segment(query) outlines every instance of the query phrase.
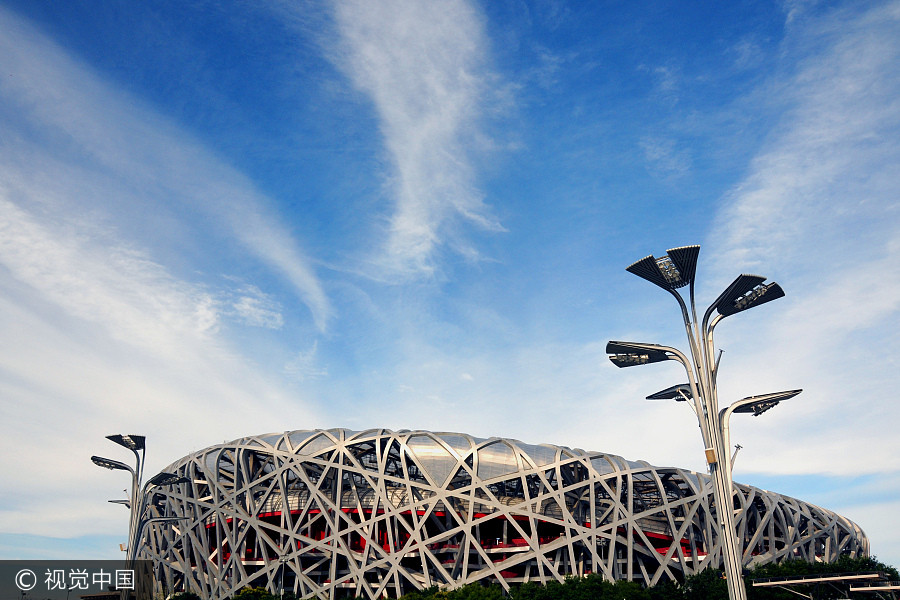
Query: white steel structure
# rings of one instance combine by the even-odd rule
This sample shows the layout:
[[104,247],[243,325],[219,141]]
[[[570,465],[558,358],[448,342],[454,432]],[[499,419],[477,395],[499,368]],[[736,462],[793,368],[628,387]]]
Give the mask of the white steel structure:
[[[160,591],[192,590],[205,598],[227,598],[245,586],[264,586],[275,593],[292,590],[298,597],[365,597],[373,600],[435,585],[452,588],[476,581],[494,581],[505,587],[528,581],[546,582],[595,572],[611,579],[638,580],[650,585],[721,564],[723,558],[712,485],[708,476],[677,468],[661,468],[611,455],[551,445],[531,445],[508,439],[479,439],[464,434],[376,429],[361,432],[333,429],[251,436],[198,451],[164,469],[189,481],[147,490],[148,518],[165,518],[168,522],[147,524],[138,557],[154,560]],[[733,516],[743,565],[797,558],[810,561],[831,561],[842,555],[868,555],[868,540],[856,524],[834,513],[785,496],[744,485],[735,485]]]

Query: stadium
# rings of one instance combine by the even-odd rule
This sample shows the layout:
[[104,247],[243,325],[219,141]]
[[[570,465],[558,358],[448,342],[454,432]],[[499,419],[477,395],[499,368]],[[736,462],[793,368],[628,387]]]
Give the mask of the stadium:
[[[248,585],[305,597],[394,597],[435,585],[450,589],[474,582],[497,583],[506,589],[527,581],[545,582],[593,573],[652,585],[667,579],[679,579],[710,566],[722,566],[722,552],[716,533],[716,509],[709,477],[687,470],[629,461],[617,456],[546,444],[531,445],[504,438],[479,439],[465,434],[410,431],[330,429],[298,431],[247,437],[198,451],[164,469],[187,479],[175,486],[146,488],[149,510],[140,557],[152,560],[161,592],[190,590],[205,598],[226,598]],[[789,559],[830,562],[842,555],[868,556],[868,541],[858,525],[832,512],[786,496],[735,483],[734,510],[744,566]]]

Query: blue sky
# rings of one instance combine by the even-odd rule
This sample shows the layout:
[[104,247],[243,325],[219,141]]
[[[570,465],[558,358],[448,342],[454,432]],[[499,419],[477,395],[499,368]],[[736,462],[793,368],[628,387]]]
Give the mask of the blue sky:
[[0,3],[0,418],[0,558],[116,557],[126,523],[124,511],[104,501],[121,496],[126,480],[89,463],[92,453],[127,459],[102,436],[116,432],[148,435],[148,471],[155,472],[193,450],[248,434],[321,427],[431,429],[554,443],[703,471],[702,446],[694,417],[683,405],[642,402],[641,398],[683,378],[671,364],[619,371],[605,359],[606,340],[625,339],[685,346],[677,307],[667,294],[623,271],[634,260],[681,245],[700,243],[698,298],[709,303],[739,272],[761,273],[785,287],[786,298],[728,320],[719,327],[722,401],[800,386],[805,393],[758,419],[734,418],[733,441],[742,445],[734,478],[836,510],[863,526],[879,559],[900,565],[900,454],[897,443],[900,294],[900,2],[738,2],[717,4],[515,1],[158,2],[149,4],[29,1]]

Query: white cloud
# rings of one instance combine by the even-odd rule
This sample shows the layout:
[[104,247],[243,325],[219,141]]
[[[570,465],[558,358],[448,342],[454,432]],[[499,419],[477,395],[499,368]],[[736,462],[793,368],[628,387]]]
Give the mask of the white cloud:
[[896,524],[898,505],[897,501],[889,502],[862,502],[836,505],[829,505],[829,509],[833,510],[842,515],[850,515],[852,520],[861,526],[870,541],[872,555],[884,562],[896,567],[896,557],[900,556],[900,528]]
[[44,301],[56,304],[65,312],[98,325],[118,341],[139,347],[167,359],[180,360],[184,337],[200,340],[217,325],[218,318],[210,297],[201,289],[175,280],[159,266],[138,252],[125,247],[101,245],[86,235],[88,227],[78,227],[78,234],[39,223],[36,218],[8,200],[8,195],[0,191],[0,261],[15,279],[31,287]]
[[742,347],[727,350],[721,383],[728,386],[727,398],[797,387],[806,389],[802,395],[752,423],[743,418],[737,427],[749,442],[740,462],[751,470],[773,470],[766,457],[778,456],[775,471],[850,474],[900,470],[900,456],[896,451],[896,425],[900,420],[900,408],[895,401],[900,345],[892,333],[900,329],[900,151],[900,66],[900,3],[892,2],[855,15],[840,11],[810,22],[793,13],[793,45],[806,54],[792,80],[771,86],[788,92],[792,107],[741,183],[728,197],[713,234],[714,277],[722,286],[738,272],[759,272],[778,280],[787,292],[787,298],[732,318],[721,326],[720,339],[739,339]]
[[[0,279],[0,327],[5,341],[0,353],[4,376],[0,382],[3,434],[0,438],[0,452],[4,457],[0,470],[5,486],[0,531],[64,537],[121,530],[121,514],[101,509],[108,497],[118,497],[127,479],[94,467],[88,459],[93,453],[128,461],[122,451],[102,438],[111,432],[149,434],[148,474],[161,469],[167,461],[204,446],[255,431],[279,430],[285,422],[316,423],[307,403],[277,386],[206,332],[183,326],[186,321],[172,316],[191,315],[192,303],[173,303],[162,309],[151,304],[134,306],[121,321],[133,331],[155,330],[154,336],[135,340],[115,330],[115,323],[91,312],[88,318],[72,315],[43,294],[5,274]],[[90,263],[66,263],[77,267],[84,281],[72,285],[76,297],[81,285],[89,286],[101,298],[111,297],[118,288],[131,282],[139,289],[154,295],[141,279],[123,271],[117,280],[107,281],[102,269],[97,277]],[[65,490],[66,503],[54,501]],[[5,490],[18,490],[14,496],[5,495]]]
[[474,7],[461,0],[436,5],[407,0],[374,3],[358,0],[343,0],[336,3],[335,14],[341,48],[334,58],[354,84],[373,101],[391,166],[388,188],[395,203],[384,255],[378,261],[394,275],[428,274],[435,270],[435,252],[444,244],[468,257],[476,256],[456,227],[459,222],[468,222],[491,232],[502,229],[483,202],[474,180],[477,167],[473,162],[470,143],[482,135],[479,130],[489,79],[484,62],[488,49],[482,19]]
[[[2,424],[0,478],[4,483],[0,532],[62,536],[121,531],[122,514],[102,509],[108,496],[117,497],[128,482],[89,463],[93,453],[129,460],[102,437],[115,432],[149,434],[148,473],[197,448],[254,431],[280,429],[285,421],[317,425],[307,402],[243,356],[221,336],[226,295],[184,275],[167,262],[198,235],[204,240],[225,228],[224,244],[238,240],[261,263],[289,281],[296,294],[306,302],[316,323],[324,328],[332,309],[298,244],[266,208],[267,200],[241,175],[219,161],[182,131],[112,86],[12,14],[0,8],[0,62],[3,74],[0,84],[0,230],[0,366],[0,420]],[[262,294],[246,294],[233,310],[270,326],[279,317]],[[200,218],[184,220],[182,210]]]
[[763,51],[758,43],[752,37],[745,37],[734,44],[729,48],[729,52],[734,55],[733,68],[737,70],[744,70],[757,67],[761,63],[763,56]]
[[299,353],[285,365],[285,371],[299,380],[317,379],[328,375],[328,370],[319,365],[318,356],[318,340],[307,350]]
[[783,3],[782,9],[786,16],[786,24],[790,24],[804,15],[812,5],[816,4],[816,0],[785,0]]
[[691,161],[689,153],[685,150],[676,148],[676,143],[674,139],[646,136],[640,140],[639,144],[649,165],[650,170],[663,177],[678,177],[686,174],[691,169]]
[[655,89],[660,100],[665,100],[670,103],[678,101],[678,92],[681,86],[682,76],[680,68],[669,64],[657,66],[653,66],[642,64],[638,66],[638,71],[645,73],[649,73],[654,81]]
[[232,299],[231,305],[234,312],[241,321],[248,325],[273,329],[280,329],[284,324],[284,319],[282,313],[282,308],[279,303],[253,285],[246,285],[236,291],[236,298]]
[[475,435],[513,437],[529,443],[552,443],[621,455],[631,460],[644,459],[658,465],[703,469],[702,445],[695,415],[682,404],[644,402],[645,395],[671,384],[672,377],[680,377],[676,369],[618,370],[606,358],[604,341],[581,344],[543,338],[507,346],[504,335],[490,329],[473,336],[465,335],[457,346],[466,351],[454,351],[406,336],[404,353],[394,360],[390,372],[361,374],[352,384],[358,388],[346,394],[350,397],[367,397],[366,403],[353,404],[352,412],[338,407],[333,412],[344,426],[355,428],[379,426],[465,432]]
[[268,207],[269,202],[244,175],[228,167],[171,122],[148,109],[136,99],[110,86],[91,70],[10,13],[0,9],[0,25],[5,33],[0,42],[3,71],[2,100],[18,120],[10,122],[7,139],[0,146],[0,166],[12,201],[40,206],[52,218],[63,220],[79,215],[124,229],[149,244],[154,242],[148,231],[160,237],[188,235],[175,215],[184,210],[199,211],[204,218],[195,220],[195,227],[204,228],[203,222],[211,219],[217,232],[226,231],[260,262],[288,281],[310,311],[318,327],[324,330],[332,309],[313,268],[297,242]]
[[679,86],[679,79],[680,74],[677,69],[669,66],[661,66],[653,69],[653,73],[658,77],[658,86],[660,91],[664,93],[670,93],[676,91]]

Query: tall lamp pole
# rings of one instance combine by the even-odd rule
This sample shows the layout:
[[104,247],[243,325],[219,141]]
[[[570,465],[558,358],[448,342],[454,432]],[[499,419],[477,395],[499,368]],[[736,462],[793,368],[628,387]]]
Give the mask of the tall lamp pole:
[[146,512],[149,507],[147,493],[151,488],[171,486],[189,481],[186,477],[166,472],[159,473],[148,480],[142,487],[143,469],[143,461],[146,449],[144,436],[119,434],[106,436],[109,440],[133,451],[136,465],[132,467],[122,462],[98,456],[91,456],[92,462],[98,466],[112,470],[121,470],[129,472],[132,478],[130,498],[125,500],[110,500],[109,502],[123,505],[130,510],[128,541],[126,551],[126,564],[130,567],[136,559],[142,542],[144,528],[150,523],[172,523],[186,519],[183,517],[149,517]]
[[[757,416],[782,401],[797,395],[801,389],[744,398],[719,411],[716,383],[719,365],[716,357],[713,336],[716,325],[726,317],[781,297],[785,294],[777,283],[766,283],[763,276],[741,274],[705,311],[702,321],[698,320],[694,294],[694,280],[700,245],[671,248],[664,257],[646,256],[625,269],[671,293],[679,304],[688,340],[690,357],[675,348],[653,344],[611,341],[605,347],[610,359],[618,368],[671,360],[677,361],[684,367],[688,381],[651,395],[647,399],[668,399],[687,402],[697,416],[713,488],[724,565],[730,600],[746,600],[746,591],[742,577],[742,558],[735,531],[729,424],[731,413],[750,412]],[[677,289],[689,287],[688,303]]]

